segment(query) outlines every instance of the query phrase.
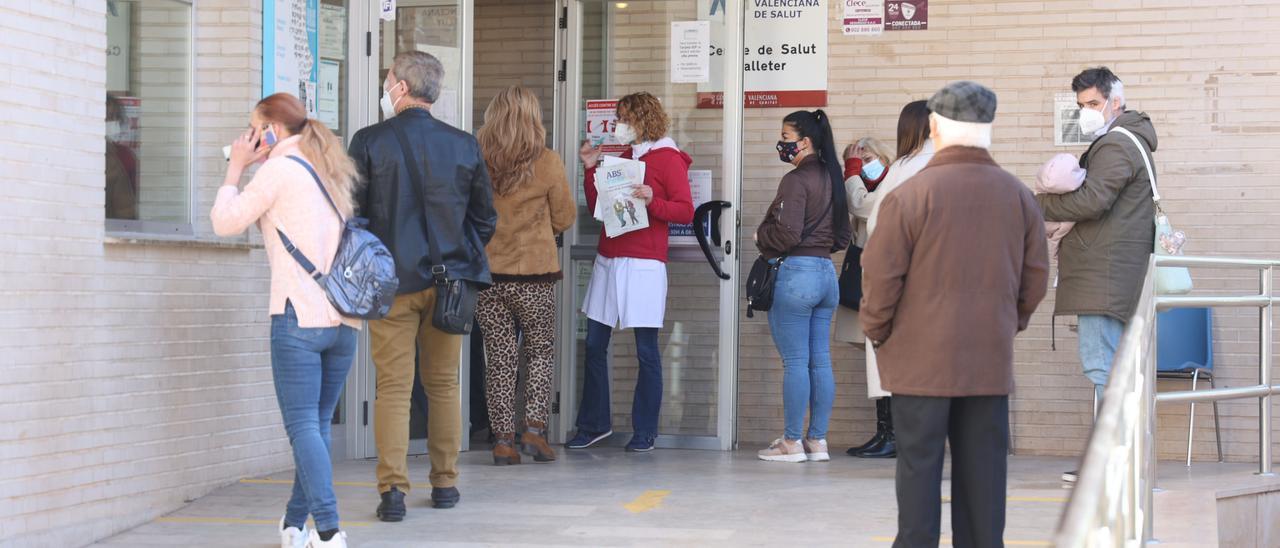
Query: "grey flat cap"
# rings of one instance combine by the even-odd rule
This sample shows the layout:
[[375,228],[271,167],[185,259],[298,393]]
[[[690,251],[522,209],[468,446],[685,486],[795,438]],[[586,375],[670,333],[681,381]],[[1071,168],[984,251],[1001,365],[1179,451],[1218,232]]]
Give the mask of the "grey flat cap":
[[996,94],[983,85],[970,81],[959,81],[947,85],[932,96],[927,103],[928,108],[933,112],[948,119],[961,122],[980,123],[988,124],[993,122],[997,106],[997,99]]

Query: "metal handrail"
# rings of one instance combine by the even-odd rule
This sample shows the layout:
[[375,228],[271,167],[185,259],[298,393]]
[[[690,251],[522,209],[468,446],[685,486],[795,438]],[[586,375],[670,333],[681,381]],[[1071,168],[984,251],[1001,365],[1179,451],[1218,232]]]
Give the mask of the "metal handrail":
[[[1155,442],[1157,402],[1166,403],[1252,398],[1259,399],[1259,475],[1271,475],[1271,395],[1280,394],[1280,386],[1271,382],[1272,340],[1273,273],[1280,261],[1226,258],[1153,256],[1148,264],[1139,303],[1123,334],[1089,443],[1079,477],[1054,539],[1057,547],[1132,546],[1144,544],[1153,538],[1153,495],[1157,474]],[[1156,311],[1202,305],[1259,308],[1259,382],[1256,386],[1215,388],[1209,390],[1156,393]],[[1158,267],[1184,267],[1258,270],[1259,278],[1258,294],[1245,296],[1157,296],[1155,278]]]

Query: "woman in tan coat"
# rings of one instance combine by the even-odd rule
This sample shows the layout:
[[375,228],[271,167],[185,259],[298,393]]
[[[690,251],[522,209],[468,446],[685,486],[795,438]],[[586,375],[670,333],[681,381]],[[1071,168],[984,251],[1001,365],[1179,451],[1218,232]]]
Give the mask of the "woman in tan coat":
[[[576,208],[561,159],[545,145],[546,137],[537,96],[525,89],[514,85],[498,93],[484,112],[484,125],[476,134],[492,181],[498,220],[495,234],[486,249],[495,285],[479,294],[477,316],[484,340],[486,359],[486,396],[491,427],[497,439],[493,452],[495,465],[519,464],[521,454],[514,448],[515,426],[514,413],[519,357],[522,350],[528,362],[526,394],[526,430],[520,438],[525,452],[539,462],[552,462],[557,456],[546,442],[546,427],[552,387],[555,327],[555,283],[562,278],[555,240],[556,235],[570,228],[576,216]],[[517,323],[523,336],[521,345],[517,336]]]

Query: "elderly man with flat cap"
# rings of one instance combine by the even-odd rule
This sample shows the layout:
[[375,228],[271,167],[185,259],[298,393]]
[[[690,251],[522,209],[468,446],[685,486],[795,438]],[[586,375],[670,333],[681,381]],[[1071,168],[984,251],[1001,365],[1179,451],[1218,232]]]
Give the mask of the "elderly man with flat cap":
[[894,394],[893,409],[898,446],[896,486],[899,511],[896,547],[936,547],[940,539],[941,489],[945,444],[950,441],[952,464],[952,527],[955,547],[1003,546],[1009,429],[1008,396],[1013,390],[1013,340],[1024,329],[1047,291],[1048,257],[1042,214],[1029,188],[1002,168],[988,154],[997,102],[994,92],[974,82],[956,82],[940,90],[929,101],[932,138],[938,152],[924,169],[883,199],[877,226],[863,254],[865,296],[860,313],[868,341],[876,347],[883,387]]

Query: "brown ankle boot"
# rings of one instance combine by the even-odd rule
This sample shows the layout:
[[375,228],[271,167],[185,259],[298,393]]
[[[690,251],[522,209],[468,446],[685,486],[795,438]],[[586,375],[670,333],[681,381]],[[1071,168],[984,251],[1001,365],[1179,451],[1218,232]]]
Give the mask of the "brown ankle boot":
[[521,438],[522,447],[524,453],[533,457],[536,462],[541,463],[554,462],[557,457],[555,451],[549,445],[546,439],[546,425],[543,423],[529,422],[527,427]]
[[521,463],[521,457],[514,445],[514,434],[509,433],[505,434],[498,434],[496,438],[496,442],[493,449],[493,454],[494,464],[498,466],[507,465],[515,465]]

